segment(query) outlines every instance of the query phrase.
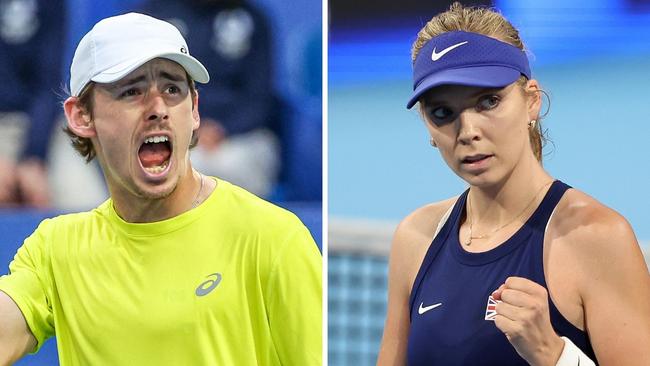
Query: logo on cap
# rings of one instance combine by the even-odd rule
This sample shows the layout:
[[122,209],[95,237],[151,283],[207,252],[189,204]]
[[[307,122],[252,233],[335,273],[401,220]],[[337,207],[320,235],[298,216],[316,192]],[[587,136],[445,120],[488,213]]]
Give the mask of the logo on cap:
[[187,54],[188,53],[186,48],[185,47],[181,47],[180,52],[184,54]]
[[465,41],[448,47],[437,53],[436,52],[436,47],[434,47],[431,57],[432,61],[436,61],[438,60],[447,53],[456,48],[468,43],[468,41]]

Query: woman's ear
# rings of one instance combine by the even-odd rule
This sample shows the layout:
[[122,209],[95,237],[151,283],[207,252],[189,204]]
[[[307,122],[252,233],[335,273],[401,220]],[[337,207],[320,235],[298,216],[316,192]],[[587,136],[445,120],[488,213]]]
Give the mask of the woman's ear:
[[525,88],[526,93],[525,93],[528,98],[528,120],[534,120],[538,119],[541,107],[542,101],[541,95],[542,91],[537,80],[533,79],[528,80]]
[[89,138],[96,136],[96,131],[90,113],[79,105],[79,98],[75,97],[69,97],[64,103],[64,109],[69,129],[75,134],[80,137]]

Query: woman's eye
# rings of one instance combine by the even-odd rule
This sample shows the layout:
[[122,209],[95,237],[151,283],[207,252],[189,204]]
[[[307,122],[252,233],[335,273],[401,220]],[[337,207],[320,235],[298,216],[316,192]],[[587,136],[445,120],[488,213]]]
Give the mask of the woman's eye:
[[481,97],[478,103],[478,109],[481,110],[489,110],[494,108],[498,106],[500,101],[499,97],[495,95],[491,95],[487,96]]
[[435,120],[445,120],[449,118],[449,117],[453,115],[453,111],[449,108],[445,107],[435,107],[430,110],[430,116]]

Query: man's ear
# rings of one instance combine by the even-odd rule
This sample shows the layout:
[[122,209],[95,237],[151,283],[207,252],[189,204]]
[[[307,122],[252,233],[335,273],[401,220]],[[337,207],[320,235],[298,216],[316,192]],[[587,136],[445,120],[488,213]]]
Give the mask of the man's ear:
[[197,90],[192,101],[193,105],[192,110],[192,116],[194,121],[193,126],[193,130],[197,130],[199,128],[200,124],[200,120],[199,107],[198,109],[199,103],[199,97],[198,92]]
[[79,137],[88,138],[96,136],[96,131],[90,113],[80,106],[78,97],[69,97],[64,103],[64,109],[69,129]]
[[540,112],[542,101],[542,91],[536,79],[532,79],[527,81],[526,88],[526,93],[528,96],[528,120],[536,120],[538,117]]

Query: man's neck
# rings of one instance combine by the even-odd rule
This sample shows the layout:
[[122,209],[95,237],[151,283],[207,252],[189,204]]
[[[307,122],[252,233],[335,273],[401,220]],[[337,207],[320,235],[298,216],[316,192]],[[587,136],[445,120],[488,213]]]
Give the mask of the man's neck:
[[115,210],[120,217],[127,222],[134,223],[147,223],[160,221],[177,216],[195,207],[206,198],[210,193],[206,194],[207,189],[211,192],[214,187],[209,189],[211,179],[205,178],[204,176],[190,168],[188,172],[184,176],[180,178],[176,186],[170,194],[165,197],[159,198],[149,198],[143,197],[124,190],[111,190],[109,187]]

